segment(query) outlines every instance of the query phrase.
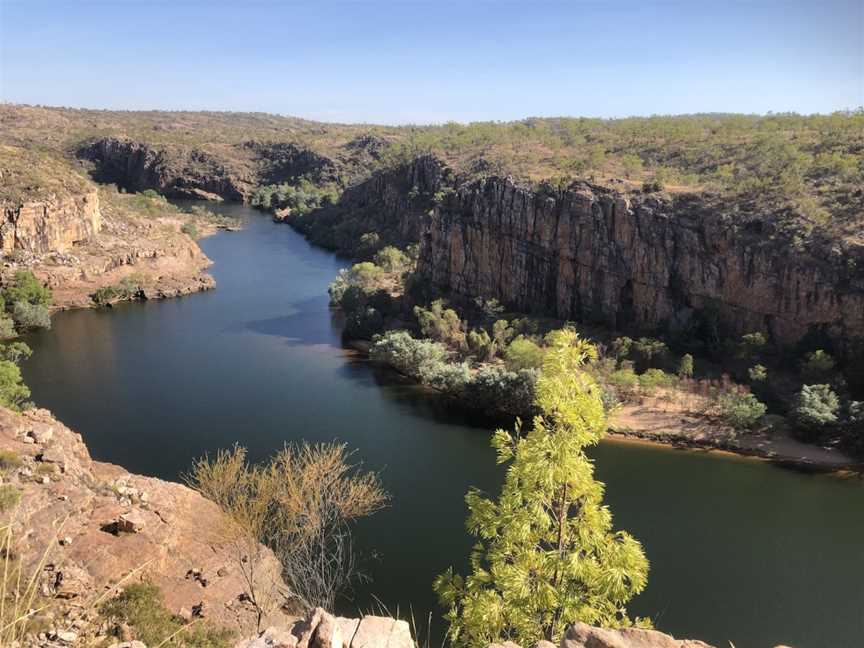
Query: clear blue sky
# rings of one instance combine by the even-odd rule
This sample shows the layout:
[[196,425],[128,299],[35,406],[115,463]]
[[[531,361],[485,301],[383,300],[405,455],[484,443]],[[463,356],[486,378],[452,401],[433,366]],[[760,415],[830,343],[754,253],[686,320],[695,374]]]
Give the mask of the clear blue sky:
[[0,0],[0,98],[9,102],[119,109],[193,109],[265,111],[324,120],[394,123],[517,119],[528,116],[616,116],[702,112],[827,112],[864,105],[864,0],[661,1],[553,2],[531,1],[465,2],[387,2],[143,1],[117,0],[113,2]]

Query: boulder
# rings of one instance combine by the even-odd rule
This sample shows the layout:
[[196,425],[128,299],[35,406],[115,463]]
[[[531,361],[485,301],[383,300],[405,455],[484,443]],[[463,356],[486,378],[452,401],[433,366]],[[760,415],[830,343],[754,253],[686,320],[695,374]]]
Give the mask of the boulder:
[[258,636],[251,639],[241,641],[235,644],[235,648],[296,648],[298,641],[298,637],[291,632],[293,631],[283,628],[269,627]]
[[[333,616],[322,610],[320,614],[320,620],[314,633],[311,644],[312,648],[343,648],[343,638],[341,630],[341,626]],[[349,635],[348,640],[352,638]]]
[[350,648],[415,648],[415,644],[411,636],[410,628],[407,622],[386,617],[366,616],[360,620],[358,628],[351,641]]
[[130,533],[139,533],[144,527],[146,523],[143,515],[138,511],[133,510],[122,514],[119,517],[117,525],[118,531]]
[[714,648],[708,644],[695,640],[677,640],[670,636],[658,631],[633,628],[625,628],[616,630],[596,628],[583,623],[577,623],[569,628],[562,639],[561,648]]

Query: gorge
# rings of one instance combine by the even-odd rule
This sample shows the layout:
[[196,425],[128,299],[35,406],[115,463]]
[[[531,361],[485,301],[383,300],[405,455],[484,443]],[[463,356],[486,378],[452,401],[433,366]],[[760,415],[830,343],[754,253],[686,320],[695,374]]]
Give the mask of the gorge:
[[[273,224],[267,216],[242,205],[213,205],[212,209],[241,217],[245,229],[204,238],[200,244],[210,260],[218,289],[174,300],[119,305],[110,310],[72,311],[55,315],[53,330],[30,334],[26,339],[36,352],[23,368],[35,400],[82,434],[95,458],[123,465],[127,470],[174,480],[187,470],[192,458],[239,441],[248,447],[253,458],[262,458],[291,439],[345,440],[369,467],[378,468],[394,499],[390,508],[364,522],[358,533],[372,580],[343,611],[348,617],[375,607],[373,593],[393,611],[413,609],[418,618],[438,609],[431,593],[431,578],[467,555],[470,543],[464,531],[464,493],[471,484],[494,492],[500,480],[484,427],[460,416],[431,394],[341,349],[340,324],[327,306],[326,287],[346,261],[310,245],[290,228]],[[634,601],[631,612],[651,616],[658,628],[679,636],[695,636],[720,646],[730,639],[739,647],[777,644],[855,646],[861,632],[859,612],[864,603],[854,575],[864,569],[864,554],[860,548],[862,492],[858,482],[779,470],[759,462],[610,441],[592,453],[618,523],[642,539],[652,566],[648,590]]]

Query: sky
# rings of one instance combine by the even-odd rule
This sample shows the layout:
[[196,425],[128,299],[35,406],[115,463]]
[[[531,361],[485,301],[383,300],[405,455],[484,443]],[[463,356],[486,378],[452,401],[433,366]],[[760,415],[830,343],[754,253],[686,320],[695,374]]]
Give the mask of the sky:
[[88,108],[261,111],[327,121],[401,124],[509,120],[535,116],[622,116],[703,112],[830,112],[864,106],[864,0],[797,0],[577,1],[423,1],[283,2],[257,0],[87,1],[0,0],[0,101]]

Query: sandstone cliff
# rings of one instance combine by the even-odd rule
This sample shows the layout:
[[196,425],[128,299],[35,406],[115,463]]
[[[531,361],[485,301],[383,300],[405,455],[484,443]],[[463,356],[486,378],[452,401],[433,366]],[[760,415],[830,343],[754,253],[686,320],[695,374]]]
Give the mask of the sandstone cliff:
[[[160,587],[172,612],[184,615],[198,609],[211,622],[237,630],[242,635],[255,630],[255,613],[244,595],[248,588],[225,535],[224,517],[216,505],[182,485],[129,473],[120,467],[92,460],[80,436],[66,427],[45,410],[31,410],[20,415],[0,407],[0,447],[6,460],[2,482],[20,492],[22,498],[16,508],[0,513],[0,529],[11,523],[14,554],[20,558],[27,578],[34,571],[39,584],[39,595],[45,603],[42,625],[52,633],[71,632],[79,636],[70,643],[90,646],[100,630],[94,603],[112,594],[112,589],[146,578]],[[260,578],[280,582],[278,561],[270,554],[261,565]],[[288,618],[280,615],[269,622],[284,622]]]
[[98,192],[94,189],[80,194],[55,195],[46,199],[3,205],[3,219],[0,223],[0,249],[5,255],[19,250],[32,253],[66,252],[76,245],[94,241],[102,226]]
[[682,333],[704,324],[709,315],[732,334],[765,330],[776,343],[793,344],[810,331],[844,341],[864,335],[864,281],[861,249],[843,250],[822,245],[796,247],[764,221],[723,215],[723,205],[711,205],[697,197],[631,196],[583,183],[564,190],[541,192],[519,187],[509,178],[491,177],[463,186],[434,210],[422,233],[419,272],[436,285],[461,295],[493,297],[520,311],[549,313],[564,319],[597,322],[624,330],[665,329]]

